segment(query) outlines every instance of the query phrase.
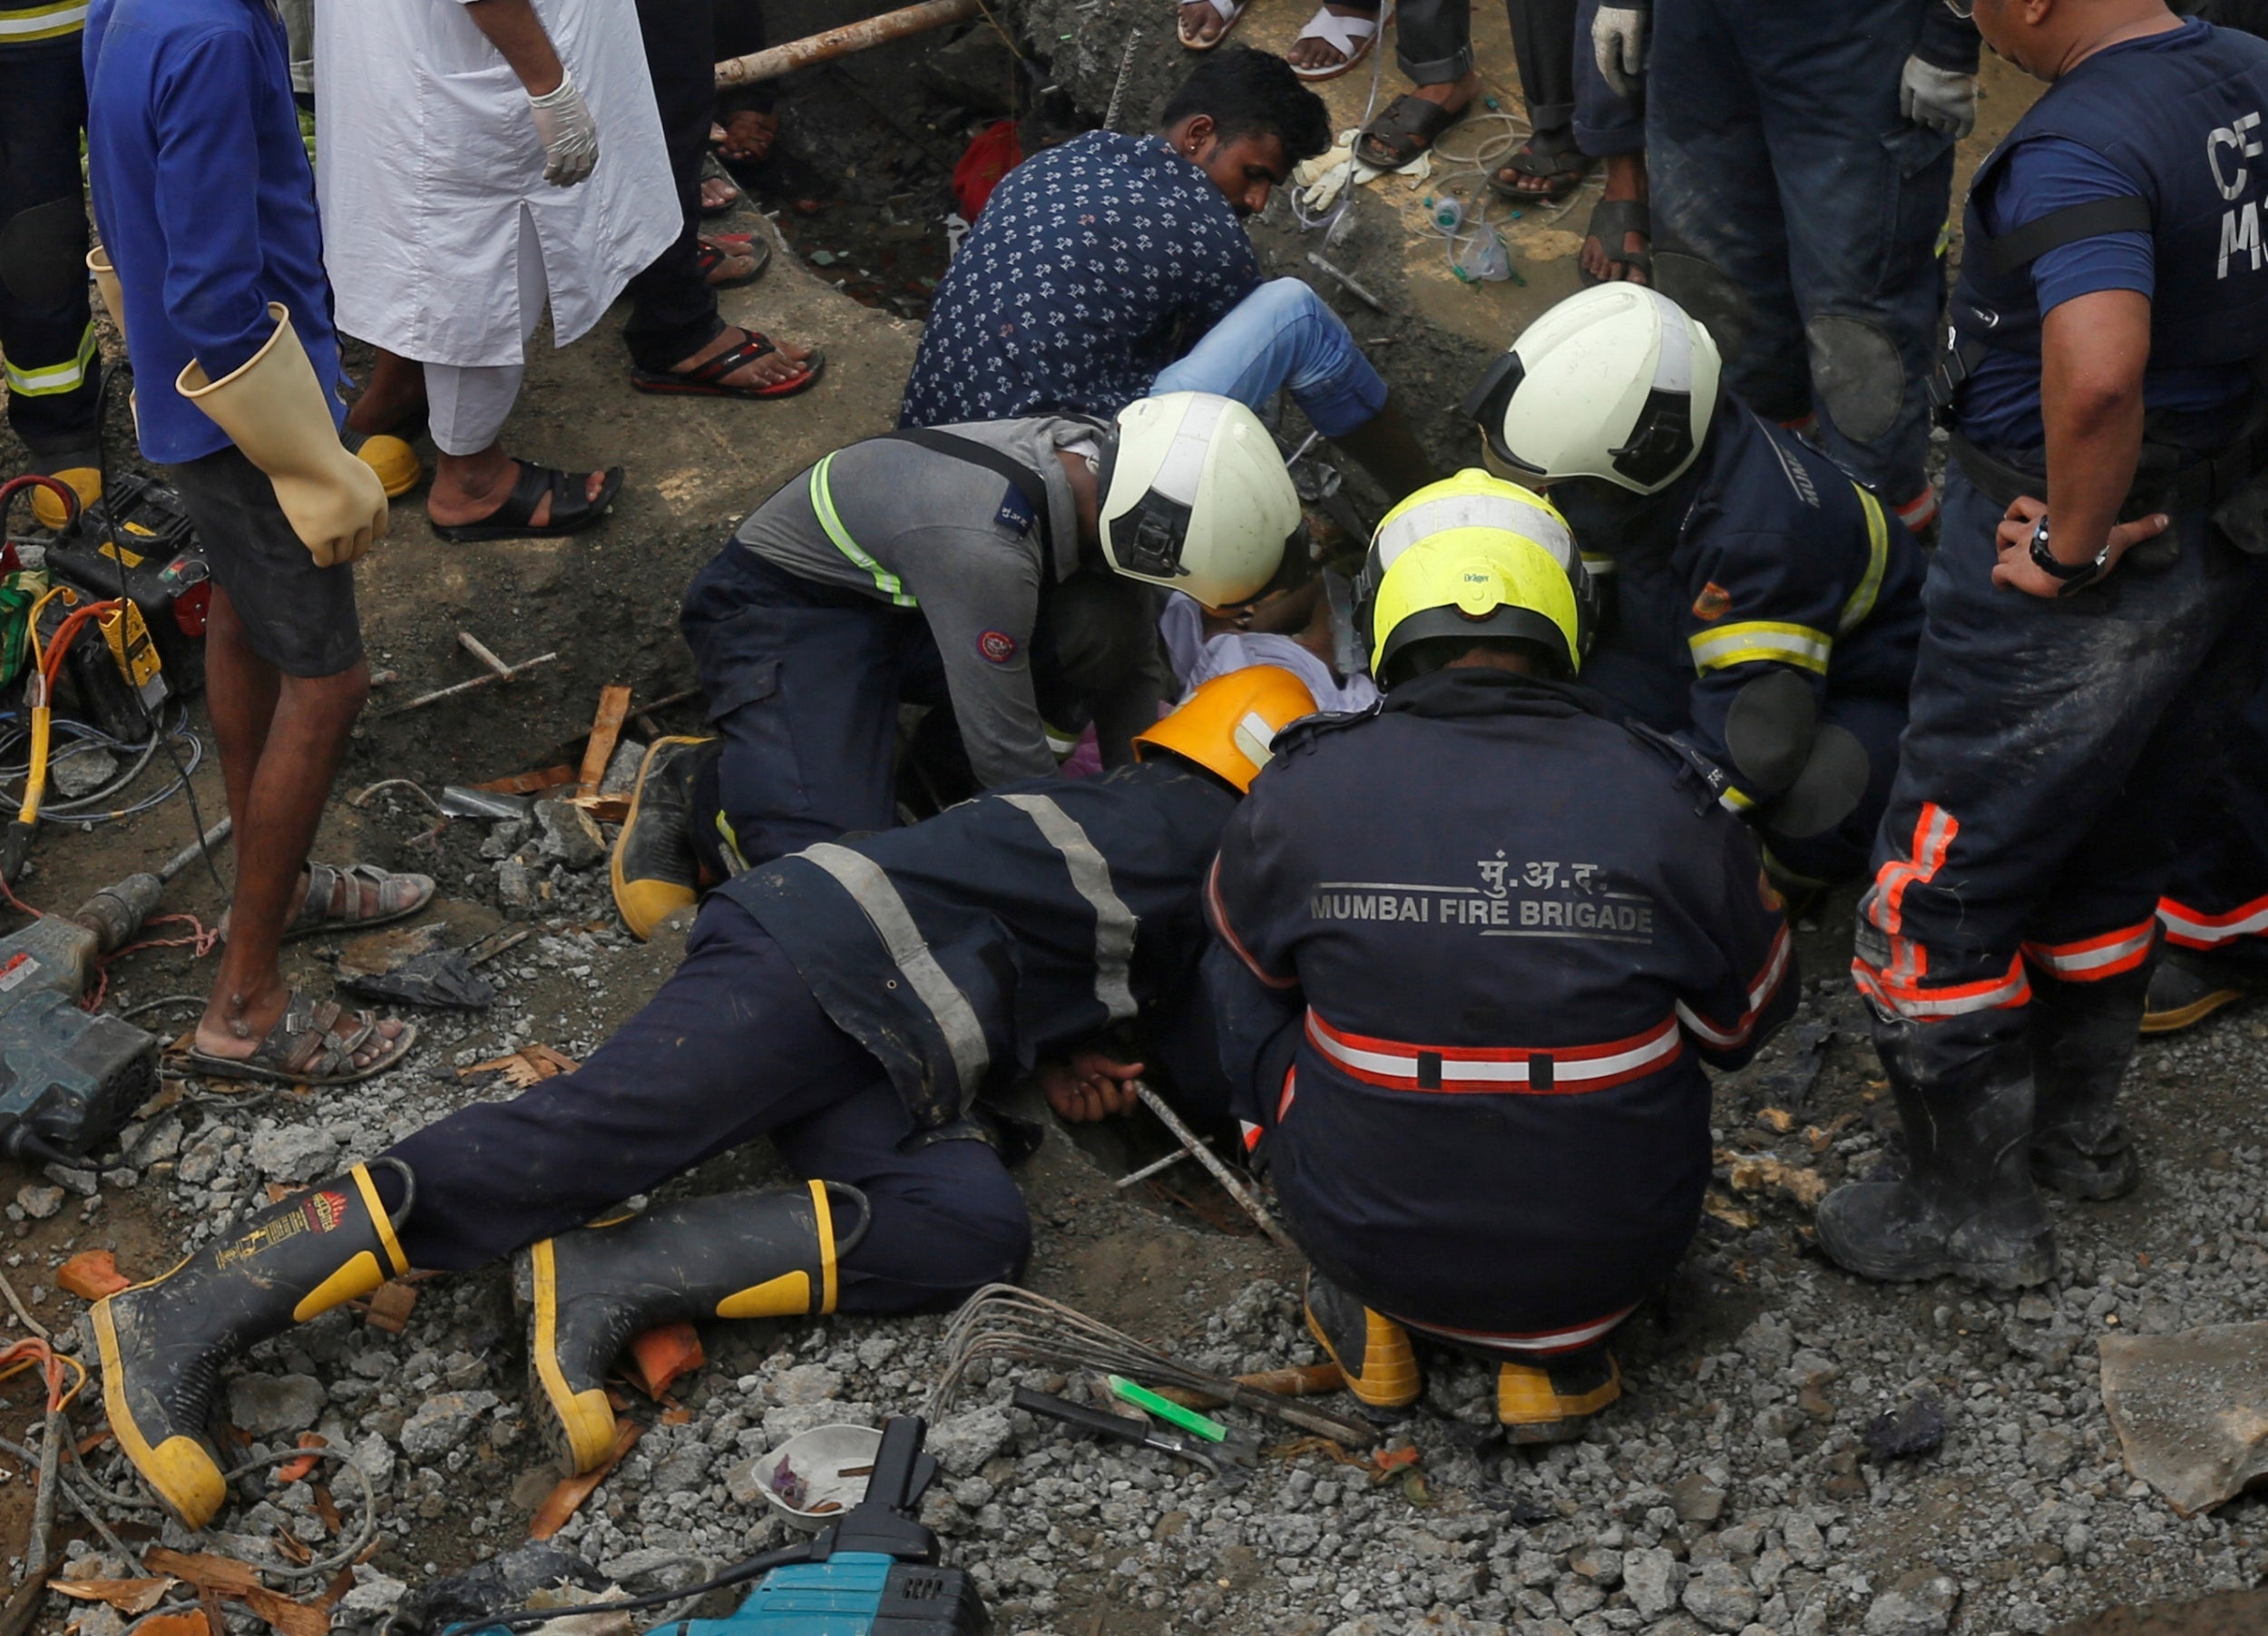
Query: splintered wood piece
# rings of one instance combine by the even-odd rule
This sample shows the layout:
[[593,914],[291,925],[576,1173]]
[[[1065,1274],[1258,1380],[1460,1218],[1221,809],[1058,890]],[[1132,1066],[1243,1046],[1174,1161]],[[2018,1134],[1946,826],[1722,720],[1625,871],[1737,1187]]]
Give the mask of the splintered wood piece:
[[[304,1479],[313,1472],[320,1463],[315,1454],[311,1453],[304,1456],[284,1463],[276,1469],[272,1481],[276,1486],[285,1487]],[[309,1451],[327,1448],[327,1440],[317,1433],[304,1432],[297,1438],[297,1446]]]
[[531,1520],[529,1540],[540,1542],[552,1537],[606,1479],[642,1433],[640,1423],[626,1418],[618,1420],[613,1445],[604,1461],[593,1471],[565,1478],[554,1487]]
[[152,1610],[176,1581],[170,1577],[86,1580],[81,1581],[50,1580],[48,1588],[63,1595],[78,1600],[103,1602],[128,1617],[137,1617]]
[[417,1290],[407,1283],[396,1279],[384,1284],[369,1297],[367,1305],[367,1321],[373,1327],[389,1333],[398,1334],[404,1330],[418,1298]]
[[535,1043],[510,1054],[477,1063],[456,1072],[459,1078],[472,1078],[486,1073],[501,1073],[513,1086],[523,1089],[542,1080],[574,1071],[580,1063],[548,1046]]
[[632,691],[629,686],[616,684],[603,688],[582,763],[577,793],[581,797],[595,797],[618,742],[630,709]]
[[706,1358],[698,1332],[690,1323],[678,1322],[648,1329],[634,1337],[631,1343],[632,1379],[650,1398],[660,1401],[671,1384],[683,1376],[704,1366]]
[[488,793],[514,794],[532,794],[576,781],[578,769],[562,763],[547,769],[513,775],[471,785],[466,788]]
[[112,1252],[107,1249],[82,1251],[66,1260],[57,1271],[56,1282],[59,1287],[90,1302],[130,1287],[131,1280],[120,1273]]

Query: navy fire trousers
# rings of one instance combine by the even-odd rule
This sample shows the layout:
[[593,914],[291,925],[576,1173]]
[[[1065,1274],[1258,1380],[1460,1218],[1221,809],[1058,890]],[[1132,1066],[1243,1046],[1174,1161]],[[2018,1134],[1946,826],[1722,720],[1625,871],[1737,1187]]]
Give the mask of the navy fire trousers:
[[841,1262],[839,1311],[892,1313],[949,1308],[984,1283],[1016,1278],[1030,1248],[1030,1223],[1021,1191],[993,1149],[980,1141],[949,1140],[904,1148],[914,1126],[879,1063],[829,1020],[775,940],[739,906],[712,896],[699,915],[682,965],[650,1001],[574,1073],[542,1082],[510,1102],[471,1105],[386,1150],[413,1171],[416,1199],[399,1239],[414,1267],[465,1271],[592,1220],[608,1207],[760,1136],[769,1136],[797,1176],[853,1184],[866,1192],[873,1218],[862,1242]]

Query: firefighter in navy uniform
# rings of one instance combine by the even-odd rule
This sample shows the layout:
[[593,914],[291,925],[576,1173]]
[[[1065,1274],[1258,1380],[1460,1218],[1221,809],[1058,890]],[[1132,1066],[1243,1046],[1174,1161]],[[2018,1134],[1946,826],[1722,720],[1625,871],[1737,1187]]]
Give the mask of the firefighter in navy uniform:
[[1788,928],[1752,839],[1682,746],[1615,723],[1573,679],[1582,646],[1573,544],[1455,520],[1400,553],[1375,594],[1374,672],[1387,694],[1372,712],[1305,722],[1279,737],[1270,771],[1227,825],[1206,901],[1222,947],[1207,959],[1226,1068],[1296,1239],[1310,1259],[1307,1321],[1365,1404],[1400,1407],[1421,1393],[1412,1329],[1498,1364],[1498,1416],[1515,1442],[1565,1439],[1621,1390],[1607,1337],[1678,1260],[1695,1232],[1710,1167],[1709,1086],[1700,1063],[1738,1067],[1795,1007]]
[[1846,1269],[1881,1279],[1959,1275],[2004,1288],[2052,1278],[2056,1242],[2035,1181],[2090,1200],[2118,1196],[2136,1184],[2139,1165],[2115,1098],[2135,1045],[2158,938],[2155,913],[2201,778],[2260,675],[2263,607],[2263,516],[2253,367],[2268,351],[2268,275],[2252,248],[2268,180],[2257,131],[2268,111],[2268,43],[2175,18],[2158,0],[1979,0],[1974,15],[1988,44],[2051,86],[1978,171],[1967,209],[1963,265],[1942,371],[1954,452],[1903,759],[1861,913],[1854,969],[1907,1131],[1908,1173],[1838,1189],[1818,1211],[1821,1246]]
[[1754,824],[1783,883],[1812,886],[1862,875],[1894,772],[1920,628],[1923,558],[1907,528],[1831,460],[1720,388],[1718,350],[1706,328],[1655,290],[1616,282],[1563,300],[1533,323],[1467,398],[1491,472],[1542,489],[1571,523],[1608,606],[1583,680],[1644,724],[1678,738],[1724,775],[1723,799]]
[[[1200,892],[1223,824],[1268,755],[1275,732],[1314,709],[1313,696],[1288,671],[1256,666],[1213,680],[1137,739],[1139,763],[1091,779],[1025,781],[963,803],[920,825],[811,848],[742,874],[706,899],[679,967],[650,1002],[579,1068],[506,1102],[464,1108],[320,1186],[279,1203],[162,1276],[101,1301],[93,1312],[110,1425],[145,1480],[185,1523],[202,1527],[227,1496],[204,1427],[223,1357],[415,1268],[468,1271],[521,1249],[514,1285],[530,1309],[530,1383],[539,1421],[571,1471],[596,1468],[614,1445],[604,1375],[631,1337],[659,1323],[694,1319],[938,1310],[1021,1270],[1031,1232],[1022,1197],[972,1110],[988,1078],[1031,1070],[1056,1112],[1075,1121],[1125,1111],[1146,1063],[1116,1061],[1118,1032],[1139,1019],[1161,1053],[1185,1002],[1203,1000],[1197,975],[1208,938]],[[807,1185],[790,1190],[671,1200],[627,1220],[611,1206],[765,1134]]]

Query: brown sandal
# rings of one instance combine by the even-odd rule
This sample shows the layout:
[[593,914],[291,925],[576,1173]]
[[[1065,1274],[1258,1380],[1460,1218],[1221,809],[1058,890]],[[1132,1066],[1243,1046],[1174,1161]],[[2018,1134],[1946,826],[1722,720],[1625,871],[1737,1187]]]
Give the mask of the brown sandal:
[[241,1059],[215,1056],[191,1047],[185,1054],[186,1064],[193,1073],[217,1079],[327,1086],[356,1083],[389,1070],[403,1060],[414,1045],[418,1033],[415,1024],[404,1022],[402,1034],[371,1063],[357,1067],[354,1053],[372,1040],[379,1020],[367,1011],[349,1014],[336,1001],[317,1002],[295,988],[289,993],[283,1014],[250,1055]]
[[[311,861],[307,865],[308,885],[300,905],[282,932],[284,941],[330,932],[360,931],[410,916],[426,907],[436,892],[435,881],[424,875],[393,872],[371,864],[332,866]],[[335,914],[331,906],[342,883],[347,887],[345,906]],[[367,912],[364,910],[364,886],[375,887],[376,906]],[[218,928],[223,942],[229,935],[230,912],[224,911]]]

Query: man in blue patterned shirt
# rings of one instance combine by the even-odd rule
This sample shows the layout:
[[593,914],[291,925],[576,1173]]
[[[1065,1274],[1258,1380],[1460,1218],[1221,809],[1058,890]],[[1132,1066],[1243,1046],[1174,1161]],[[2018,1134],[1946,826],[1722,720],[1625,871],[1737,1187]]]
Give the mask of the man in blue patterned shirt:
[[1257,409],[1286,386],[1313,425],[1365,466],[1395,498],[1436,475],[1343,322],[1304,281],[1287,278],[1266,282],[1240,219],[1258,212],[1295,164],[1330,145],[1325,108],[1278,57],[1232,46],[1211,54],[1168,103],[1157,136],[1090,132],[1021,164],[999,184],[939,287],[902,408],[901,426],[916,427],[1065,413],[1107,417],[1149,394],[1195,389],[1234,397]]

